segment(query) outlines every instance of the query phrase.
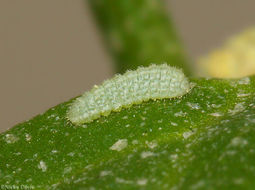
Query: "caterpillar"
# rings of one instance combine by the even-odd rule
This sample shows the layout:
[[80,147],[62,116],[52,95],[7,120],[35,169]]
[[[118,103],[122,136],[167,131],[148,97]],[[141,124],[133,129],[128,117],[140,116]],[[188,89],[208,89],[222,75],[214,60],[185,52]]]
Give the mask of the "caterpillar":
[[167,65],[168,64],[156,65],[154,64],[148,67],[140,67],[136,70],[128,71],[122,75],[117,75],[111,79],[103,82],[101,86],[96,86],[90,91],[86,92],[75,100],[70,106],[67,112],[67,117],[73,124],[82,124],[91,122],[100,117],[109,115],[113,111],[119,111],[123,108],[127,108],[135,104],[150,100],[179,97],[187,93],[191,88],[189,81],[181,70]]

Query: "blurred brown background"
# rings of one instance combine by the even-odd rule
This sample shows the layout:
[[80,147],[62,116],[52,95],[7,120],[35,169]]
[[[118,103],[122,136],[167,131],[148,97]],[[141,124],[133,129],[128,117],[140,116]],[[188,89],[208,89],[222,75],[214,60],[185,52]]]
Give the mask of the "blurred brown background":
[[[105,51],[104,47],[101,41],[100,33],[97,29],[96,25],[93,21],[90,10],[83,0],[76,0],[74,1],[66,0],[0,0],[0,85],[1,89],[0,94],[0,132],[5,130],[20,122],[45,111],[49,108],[59,103],[78,95],[91,88],[93,84],[99,84],[105,79],[110,78],[113,74],[113,67],[111,59]],[[255,0],[195,0],[191,1],[183,0],[166,0],[168,10],[174,16],[179,30],[188,52],[193,59],[199,56],[218,46],[231,34],[236,33],[249,26],[255,25]]]

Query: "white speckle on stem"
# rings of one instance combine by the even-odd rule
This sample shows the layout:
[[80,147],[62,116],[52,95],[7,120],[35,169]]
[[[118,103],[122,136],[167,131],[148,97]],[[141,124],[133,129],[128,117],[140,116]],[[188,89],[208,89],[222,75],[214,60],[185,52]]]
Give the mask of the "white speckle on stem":
[[6,143],[11,144],[12,144],[18,141],[20,139],[13,134],[7,134],[6,133],[5,138]]
[[233,110],[229,110],[229,113],[233,115],[234,115],[238,113],[243,111],[244,109],[245,111],[245,108],[243,104],[244,103],[240,103],[236,104]]
[[110,148],[111,150],[120,151],[127,147],[128,145],[128,140],[126,139],[119,139],[118,141],[113,144]]
[[230,146],[234,146],[234,147],[238,146],[242,147],[248,144],[248,141],[240,137],[236,137],[232,139],[230,143]]
[[147,184],[148,180],[144,178],[142,179],[137,180],[137,184],[141,186],[143,186]]
[[145,151],[141,153],[141,158],[144,158],[142,159],[156,155],[152,152],[148,151]]
[[221,117],[222,115],[222,114],[217,112],[215,113],[210,113],[209,115],[216,117]]
[[238,92],[237,97],[241,98],[242,97],[246,97],[252,95],[249,93],[239,93]]
[[238,81],[238,84],[245,85],[246,85],[250,84],[250,78],[249,77],[245,77],[243,78]]
[[173,115],[176,117],[183,117],[187,115],[187,113],[182,111],[178,112],[177,112]]
[[188,102],[187,105],[192,109],[200,110],[198,109],[200,109],[200,105],[198,103],[194,103]]
[[31,136],[30,134],[25,134],[26,140],[26,141],[30,141],[32,137]]
[[188,132],[184,132],[183,135],[184,139],[188,139],[189,137],[193,135],[193,132],[189,131]]
[[42,170],[42,172],[46,172],[47,168],[47,166],[45,162],[41,160],[38,165],[38,168]]
[[109,176],[107,175],[112,175],[112,171],[107,171],[105,170],[100,172],[100,177]]
[[150,149],[153,149],[158,146],[158,145],[157,141],[154,140],[150,142],[147,141],[145,142]]

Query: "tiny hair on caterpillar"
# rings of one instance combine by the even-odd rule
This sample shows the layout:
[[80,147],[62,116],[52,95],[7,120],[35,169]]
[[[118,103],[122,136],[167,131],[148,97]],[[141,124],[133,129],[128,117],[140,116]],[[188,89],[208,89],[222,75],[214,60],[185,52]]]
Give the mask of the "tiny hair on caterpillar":
[[179,97],[189,92],[191,85],[181,70],[166,64],[157,65],[153,64],[147,67],[140,67],[136,70],[128,71],[122,75],[117,75],[110,79],[105,81],[99,86],[94,86],[94,88],[76,99],[74,101],[70,106],[67,112],[67,117],[73,124],[82,124],[91,122],[101,116],[107,116],[113,111],[118,111],[124,108],[130,107],[134,104],[138,104],[151,99],[162,99]]

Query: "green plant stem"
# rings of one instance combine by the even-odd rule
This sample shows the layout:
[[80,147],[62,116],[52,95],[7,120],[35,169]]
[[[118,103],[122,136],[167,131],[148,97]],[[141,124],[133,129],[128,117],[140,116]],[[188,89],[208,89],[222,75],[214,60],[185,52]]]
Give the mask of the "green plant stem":
[[153,63],[159,64],[166,62],[170,65],[178,67],[183,69],[186,75],[190,75],[189,66],[182,45],[178,37],[172,20],[166,13],[163,2],[159,0],[122,1],[116,0],[89,0],[88,2],[93,12],[99,26],[102,31],[107,47],[115,61],[117,72],[123,73],[128,69],[135,69],[139,66],[147,66]]
[[[196,85],[189,93],[179,98],[150,101],[124,109],[119,112],[112,112],[108,117],[101,117],[93,122],[83,125],[74,125],[66,119],[66,113],[72,100],[61,104],[30,120],[17,125],[4,133],[0,134],[0,187],[5,187],[26,185],[38,189],[95,189],[158,189],[162,190],[177,189],[232,189],[254,189],[255,183],[254,161],[255,157],[254,149],[255,145],[255,77],[238,80],[208,80],[204,79],[192,80]],[[110,149],[118,140],[126,140],[127,146],[120,151]]]

